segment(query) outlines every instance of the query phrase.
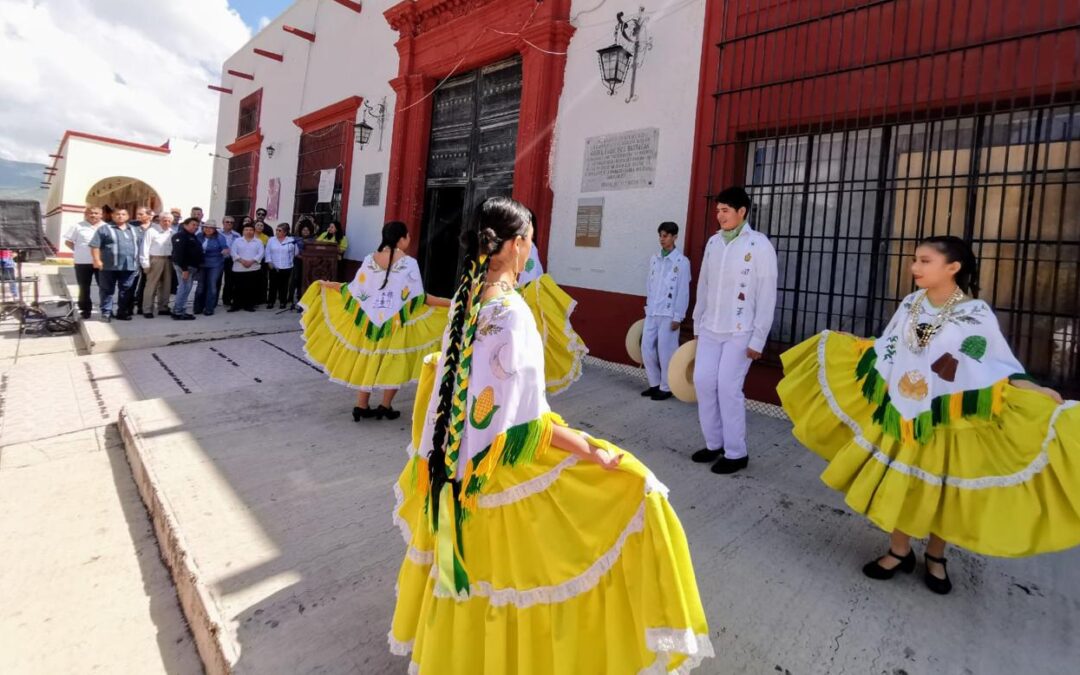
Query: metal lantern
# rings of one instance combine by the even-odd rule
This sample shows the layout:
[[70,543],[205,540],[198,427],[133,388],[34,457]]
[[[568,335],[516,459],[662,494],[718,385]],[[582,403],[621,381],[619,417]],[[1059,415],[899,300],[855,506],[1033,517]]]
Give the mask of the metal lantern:
[[365,120],[353,126],[357,135],[357,142],[363,147],[369,142],[373,129],[371,125],[367,124]]
[[616,43],[604,48],[597,50],[602,80],[606,85],[610,95],[614,95],[616,88],[625,81],[632,55],[625,47]]

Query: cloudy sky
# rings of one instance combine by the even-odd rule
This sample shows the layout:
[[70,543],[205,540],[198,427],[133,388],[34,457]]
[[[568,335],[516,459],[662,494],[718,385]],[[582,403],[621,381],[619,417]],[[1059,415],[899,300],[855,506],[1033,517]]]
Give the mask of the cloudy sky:
[[292,0],[0,0],[0,158],[45,163],[67,129],[157,144],[171,137],[212,141],[216,130],[217,95],[206,87],[220,77],[220,65],[270,19],[278,15]]

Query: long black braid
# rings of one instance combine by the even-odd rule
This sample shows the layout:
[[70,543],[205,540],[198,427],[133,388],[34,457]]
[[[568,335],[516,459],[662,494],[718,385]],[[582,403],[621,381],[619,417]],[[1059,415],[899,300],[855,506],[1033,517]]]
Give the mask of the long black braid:
[[388,260],[384,281],[380,287],[380,290],[384,289],[388,283],[394,260],[393,259],[398,242],[408,236],[408,229],[405,223],[398,221],[390,221],[383,226],[382,233],[382,240],[376,252],[380,252],[385,248],[389,249],[390,253]]

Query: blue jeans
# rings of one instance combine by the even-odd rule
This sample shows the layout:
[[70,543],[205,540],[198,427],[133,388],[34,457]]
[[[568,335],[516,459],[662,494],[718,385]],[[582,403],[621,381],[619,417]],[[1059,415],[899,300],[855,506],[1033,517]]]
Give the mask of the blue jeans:
[[103,316],[112,316],[115,310],[118,316],[127,316],[130,305],[130,301],[138,276],[135,271],[100,270],[99,274],[100,294],[100,309]]
[[174,301],[173,312],[174,315],[180,315],[185,314],[188,298],[198,275],[198,270],[194,270],[190,271],[187,280],[183,279],[183,273],[179,266],[174,265],[174,269],[177,281],[177,289]]
[[205,312],[213,313],[216,308],[218,301],[219,282],[223,273],[223,266],[201,266],[198,273],[198,284],[195,292],[194,305],[194,313],[198,314]]

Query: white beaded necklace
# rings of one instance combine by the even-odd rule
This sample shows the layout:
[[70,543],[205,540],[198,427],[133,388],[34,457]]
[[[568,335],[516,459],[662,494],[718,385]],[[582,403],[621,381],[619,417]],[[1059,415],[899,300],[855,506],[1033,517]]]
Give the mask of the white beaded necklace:
[[927,299],[927,291],[923,290],[913,301],[909,309],[904,338],[907,346],[914,354],[921,354],[933,338],[950,318],[956,305],[964,299],[965,295],[960,288],[956,288],[934,318],[932,323],[920,323],[919,318],[921,314],[923,302]]

